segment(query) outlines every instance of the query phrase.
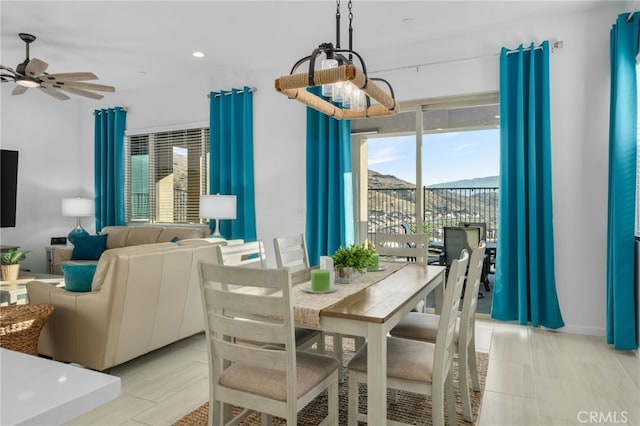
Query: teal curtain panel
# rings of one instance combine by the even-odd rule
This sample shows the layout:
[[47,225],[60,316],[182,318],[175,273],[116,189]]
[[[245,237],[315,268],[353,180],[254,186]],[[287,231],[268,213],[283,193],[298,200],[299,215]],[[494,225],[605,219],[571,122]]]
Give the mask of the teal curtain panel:
[[546,40],[540,47],[532,43],[527,49],[522,46],[512,52],[503,47],[500,57],[500,119],[501,123],[499,229],[494,293],[491,318],[507,321],[517,320],[522,325],[528,324],[556,329],[564,326],[557,298],[554,267],[554,245],[552,200],[549,73],[549,45]]
[[221,233],[228,239],[243,239],[247,241],[254,241],[258,238],[256,234],[254,174],[253,131],[253,96],[252,89],[248,87],[241,89],[235,89],[210,93],[210,194],[237,195],[237,218],[233,220],[222,220],[219,225]]
[[636,327],[636,318],[634,270],[635,263],[634,244],[634,228],[636,196],[637,126],[637,91],[636,58],[640,33],[640,17],[637,13],[631,20],[628,13],[618,16],[611,30],[610,55],[611,69],[609,152],[607,263],[607,311],[606,334],[607,342],[620,351],[638,348],[638,339]]
[[[307,107],[306,164],[306,236],[310,265],[318,265],[320,256],[330,255],[341,246],[346,246],[354,242],[353,188],[351,158],[351,123],[347,120],[338,120]],[[319,93],[320,87],[308,89]]]
[[125,189],[124,185],[125,169],[124,146],[124,134],[126,126],[126,110],[122,107],[94,110],[94,151],[95,173],[94,177],[95,193],[95,228],[98,233],[104,226],[121,225],[126,225],[125,208]]

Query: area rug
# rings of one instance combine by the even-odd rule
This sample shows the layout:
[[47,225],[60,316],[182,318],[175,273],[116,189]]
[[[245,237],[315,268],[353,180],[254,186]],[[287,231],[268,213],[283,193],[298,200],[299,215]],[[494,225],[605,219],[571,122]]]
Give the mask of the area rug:
[[[389,419],[415,425],[432,426],[430,397],[399,391],[397,403],[389,404],[387,410]],[[311,402],[298,413],[298,425],[318,425],[327,413],[326,396],[319,396]],[[488,353],[477,352],[476,356],[481,390],[477,392],[471,391],[471,401],[473,416],[476,420],[483,395],[488,364]],[[208,421],[208,402],[207,402],[175,423],[174,426],[194,426],[207,425]],[[339,425],[347,425],[348,405],[348,371],[345,366],[343,383],[339,385]],[[456,408],[457,420],[459,424],[473,424],[464,420],[458,390],[456,390]],[[344,352],[345,364],[353,355],[353,340],[344,338]],[[260,416],[254,412],[240,424],[246,426],[261,426]],[[360,412],[366,413],[366,386],[362,385],[359,390]],[[286,423],[282,418],[273,417],[273,425],[285,425]],[[457,363],[454,363],[454,376],[457,381]],[[331,346],[331,338],[327,337],[327,346]]]

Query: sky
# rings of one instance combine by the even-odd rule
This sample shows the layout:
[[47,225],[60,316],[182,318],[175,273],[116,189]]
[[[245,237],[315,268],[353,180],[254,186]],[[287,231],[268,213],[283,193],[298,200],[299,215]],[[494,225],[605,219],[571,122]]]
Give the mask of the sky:
[[[499,175],[499,129],[456,132],[452,132],[423,135],[423,185],[428,186],[434,184],[474,178]],[[380,173],[393,175],[401,179],[415,184],[415,135],[373,138],[368,138],[368,168]]]

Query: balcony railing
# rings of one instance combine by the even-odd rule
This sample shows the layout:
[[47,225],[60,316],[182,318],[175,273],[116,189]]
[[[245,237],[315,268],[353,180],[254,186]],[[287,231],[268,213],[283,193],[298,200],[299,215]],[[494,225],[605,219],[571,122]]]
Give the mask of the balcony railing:
[[[462,222],[485,222],[487,226],[487,241],[496,241],[498,232],[497,225],[499,187],[482,187],[480,188],[440,188],[436,189],[424,188],[424,208],[423,222],[424,232],[431,235],[433,241],[442,241],[444,233],[443,228],[447,226],[457,226]],[[415,232],[415,188],[392,188],[390,189],[368,189],[368,233],[371,240],[375,232],[387,232],[396,233]]]

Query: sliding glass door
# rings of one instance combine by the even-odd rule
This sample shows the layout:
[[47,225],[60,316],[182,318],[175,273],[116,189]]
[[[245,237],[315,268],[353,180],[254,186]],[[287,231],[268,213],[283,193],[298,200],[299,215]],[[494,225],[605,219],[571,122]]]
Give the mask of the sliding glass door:
[[496,239],[499,162],[499,135],[498,94],[494,92],[451,98],[443,98],[404,103],[402,112],[395,116],[352,121],[353,159],[357,202],[356,217],[358,240],[371,239],[375,232],[428,232],[435,241],[441,239],[443,226],[457,225],[460,221],[487,222],[489,239]]

